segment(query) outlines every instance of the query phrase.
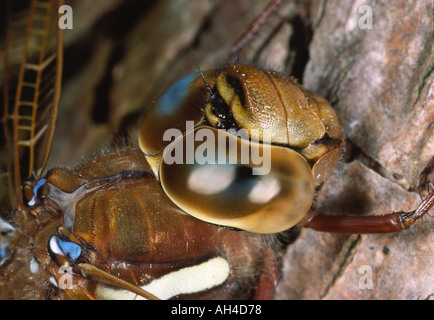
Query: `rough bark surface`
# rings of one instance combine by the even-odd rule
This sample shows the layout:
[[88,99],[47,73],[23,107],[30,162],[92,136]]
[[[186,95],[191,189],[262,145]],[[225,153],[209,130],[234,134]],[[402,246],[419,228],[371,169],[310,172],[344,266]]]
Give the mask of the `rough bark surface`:
[[[434,68],[432,4],[428,1],[329,1],[284,1],[282,6],[241,54],[243,58],[295,75],[307,88],[323,95],[332,103],[345,130],[347,139],[346,153],[335,172],[325,184],[317,201],[320,213],[328,214],[368,215],[415,209],[427,191],[427,182],[433,181],[434,129]],[[218,1],[206,0],[147,1],[95,0],[90,4],[86,1],[70,1],[74,14],[74,29],[65,31],[65,78],[54,147],[49,166],[72,165],[102,148],[114,132],[121,132],[124,125],[131,123],[175,80],[197,70],[189,50],[190,46],[203,70],[213,68],[220,59],[224,59],[232,43],[242,34],[253,19],[267,4],[263,1],[237,0]],[[289,246],[283,258],[283,277],[278,288],[276,299],[432,299],[434,295],[434,224],[432,212],[407,231],[390,235],[337,235],[304,230],[296,241]],[[366,29],[365,11],[358,13],[363,4],[372,9],[372,29]]]

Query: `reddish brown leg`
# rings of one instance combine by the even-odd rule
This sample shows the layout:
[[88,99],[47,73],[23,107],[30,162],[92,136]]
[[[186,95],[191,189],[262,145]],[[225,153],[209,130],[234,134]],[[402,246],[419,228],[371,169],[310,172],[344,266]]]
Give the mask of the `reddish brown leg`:
[[313,229],[318,231],[340,233],[391,233],[401,231],[407,229],[428,212],[434,205],[434,191],[427,196],[417,208],[416,210],[409,212],[394,212],[389,214],[378,216],[337,216],[315,215],[303,223],[302,221],[302,226]]
[[278,283],[281,275],[281,270],[275,254],[273,250],[267,249],[263,255],[264,259],[264,266],[258,281],[256,290],[252,300],[269,300],[273,298]]
[[240,52],[241,49],[248,43],[274,12],[283,0],[272,0],[269,4],[263,11],[251,24],[246,31],[232,46],[228,55],[232,56]]

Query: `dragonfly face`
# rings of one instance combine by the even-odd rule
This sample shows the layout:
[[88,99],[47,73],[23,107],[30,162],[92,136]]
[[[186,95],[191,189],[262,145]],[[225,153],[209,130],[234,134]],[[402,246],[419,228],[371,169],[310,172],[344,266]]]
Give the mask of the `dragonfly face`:
[[[230,65],[223,69],[203,73],[206,84],[199,74],[190,75],[172,85],[145,115],[140,131],[139,142],[142,151],[146,155],[168,196],[179,206],[192,215],[209,222],[259,233],[274,233],[290,229],[304,217],[312,205],[315,187],[320,185],[334,169],[343,149],[343,131],[333,110],[325,100],[300,86],[295,79],[274,71],[264,70],[248,65]],[[220,188],[208,188],[200,182],[206,180],[205,174],[219,184]],[[177,135],[173,142],[171,135]]]

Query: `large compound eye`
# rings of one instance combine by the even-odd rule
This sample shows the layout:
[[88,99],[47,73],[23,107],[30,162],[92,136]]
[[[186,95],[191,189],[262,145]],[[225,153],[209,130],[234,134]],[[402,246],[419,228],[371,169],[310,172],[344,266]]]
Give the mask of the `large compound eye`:
[[[230,133],[209,127],[200,127],[188,133],[181,139],[175,141],[165,149],[160,166],[160,179],[163,189],[175,204],[193,216],[211,223],[259,233],[274,233],[288,229],[300,221],[312,205],[314,193],[314,186],[312,173],[305,159],[298,153],[290,149],[241,139]],[[193,150],[194,159],[186,150]],[[202,141],[205,136],[207,141]]]

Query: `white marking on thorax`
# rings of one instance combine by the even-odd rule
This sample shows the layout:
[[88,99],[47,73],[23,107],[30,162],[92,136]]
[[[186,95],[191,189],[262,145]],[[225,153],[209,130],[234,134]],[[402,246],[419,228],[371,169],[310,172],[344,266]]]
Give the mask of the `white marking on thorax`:
[[[152,294],[161,299],[168,299],[180,295],[197,293],[214,288],[224,283],[229,276],[230,268],[227,260],[221,257],[216,257],[197,265],[184,268],[167,274],[158,279],[154,280],[148,284],[141,287],[144,290]],[[127,290],[117,289],[102,284],[98,284],[96,291],[98,299],[115,299],[122,300],[145,299]]]

